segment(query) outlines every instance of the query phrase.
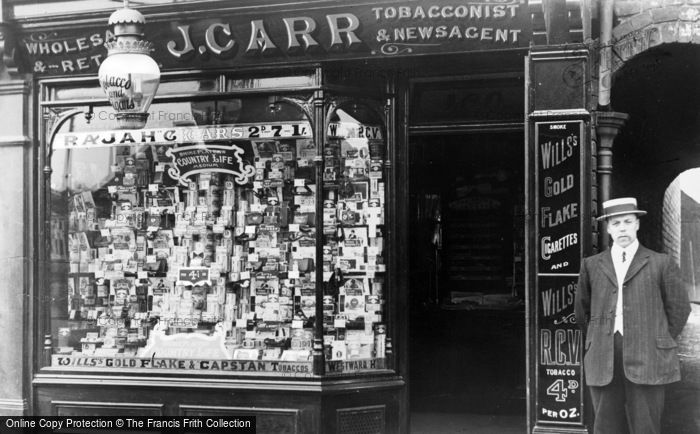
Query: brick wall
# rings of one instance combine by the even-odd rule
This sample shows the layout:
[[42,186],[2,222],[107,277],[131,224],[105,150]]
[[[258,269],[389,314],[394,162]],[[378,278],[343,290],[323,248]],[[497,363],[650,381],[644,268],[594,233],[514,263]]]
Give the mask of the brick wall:
[[684,282],[688,285],[690,298],[695,301],[700,301],[700,204],[682,191],[681,196],[682,213],[681,246],[682,257],[681,262],[681,269]]
[[661,222],[654,222],[656,224],[661,223],[661,228],[663,251],[670,254],[680,267],[681,249],[681,193],[680,178],[678,177],[668,187],[664,195],[661,218]]
[[700,43],[700,34],[697,30],[697,23],[700,16],[700,0],[614,0],[614,9],[616,23],[613,32],[613,48],[616,54],[613,58],[613,73],[621,67],[627,60],[648,49],[663,44],[676,42],[687,43]]

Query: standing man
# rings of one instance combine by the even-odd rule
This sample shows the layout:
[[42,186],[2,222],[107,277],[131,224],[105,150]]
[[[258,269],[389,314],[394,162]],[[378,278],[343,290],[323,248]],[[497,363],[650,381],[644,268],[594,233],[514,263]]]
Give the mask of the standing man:
[[586,336],[585,343],[584,369],[586,381],[590,389],[595,417],[594,434],[643,434],[660,434],[660,422],[664,404],[665,385],[680,380],[680,370],[676,339],[685,325],[690,312],[689,298],[680,281],[680,272],[670,256],[652,251],[639,244],[637,234],[640,224],[639,217],[647,213],[637,209],[637,201],[633,198],[621,198],[603,202],[603,214],[598,220],[607,219],[607,231],[614,243],[610,249],[582,261],[575,303],[575,315]]

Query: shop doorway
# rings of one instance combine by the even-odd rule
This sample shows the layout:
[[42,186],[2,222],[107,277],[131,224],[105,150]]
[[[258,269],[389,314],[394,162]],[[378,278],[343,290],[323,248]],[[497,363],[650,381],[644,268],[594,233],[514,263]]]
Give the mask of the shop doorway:
[[[524,172],[523,131],[503,132],[416,135],[410,141],[410,324],[409,337],[411,432],[523,432],[526,427],[526,351],[524,291]],[[434,427],[436,420],[443,426]]]

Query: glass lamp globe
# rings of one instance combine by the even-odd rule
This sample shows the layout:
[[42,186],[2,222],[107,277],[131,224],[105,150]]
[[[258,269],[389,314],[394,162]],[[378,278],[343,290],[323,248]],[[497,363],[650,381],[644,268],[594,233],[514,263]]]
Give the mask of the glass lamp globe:
[[101,65],[98,74],[100,84],[117,114],[117,123],[120,128],[126,128],[139,129],[145,126],[148,116],[148,110],[153,100],[158,88],[160,80],[160,71],[155,61],[148,55],[130,52],[110,54]]
[[113,27],[116,39],[105,43],[108,53],[107,57],[100,66],[98,74],[99,83],[106,94],[112,106],[116,112],[117,126],[123,129],[138,129],[144,127],[148,118],[148,110],[158,88],[160,80],[160,70],[156,62],[150,57],[151,43],[142,39],[145,20],[142,14],[130,8],[126,7],[116,11],[110,16],[109,25]]

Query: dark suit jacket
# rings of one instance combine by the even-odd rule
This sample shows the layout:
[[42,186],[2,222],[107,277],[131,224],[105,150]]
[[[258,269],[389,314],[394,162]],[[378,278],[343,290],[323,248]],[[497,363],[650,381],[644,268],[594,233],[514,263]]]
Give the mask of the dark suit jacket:
[[[623,283],[623,331],[624,335],[623,354],[625,376],[634,383],[657,385],[680,381],[680,371],[675,338],[679,335],[691,311],[688,296],[680,281],[680,271],[669,255],[655,252],[640,245],[631,263]],[[610,249],[583,260],[575,300],[575,315],[586,336],[584,364],[585,376],[588,386],[603,386],[609,384],[613,375],[613,355],[614,321],[618,286]]]

